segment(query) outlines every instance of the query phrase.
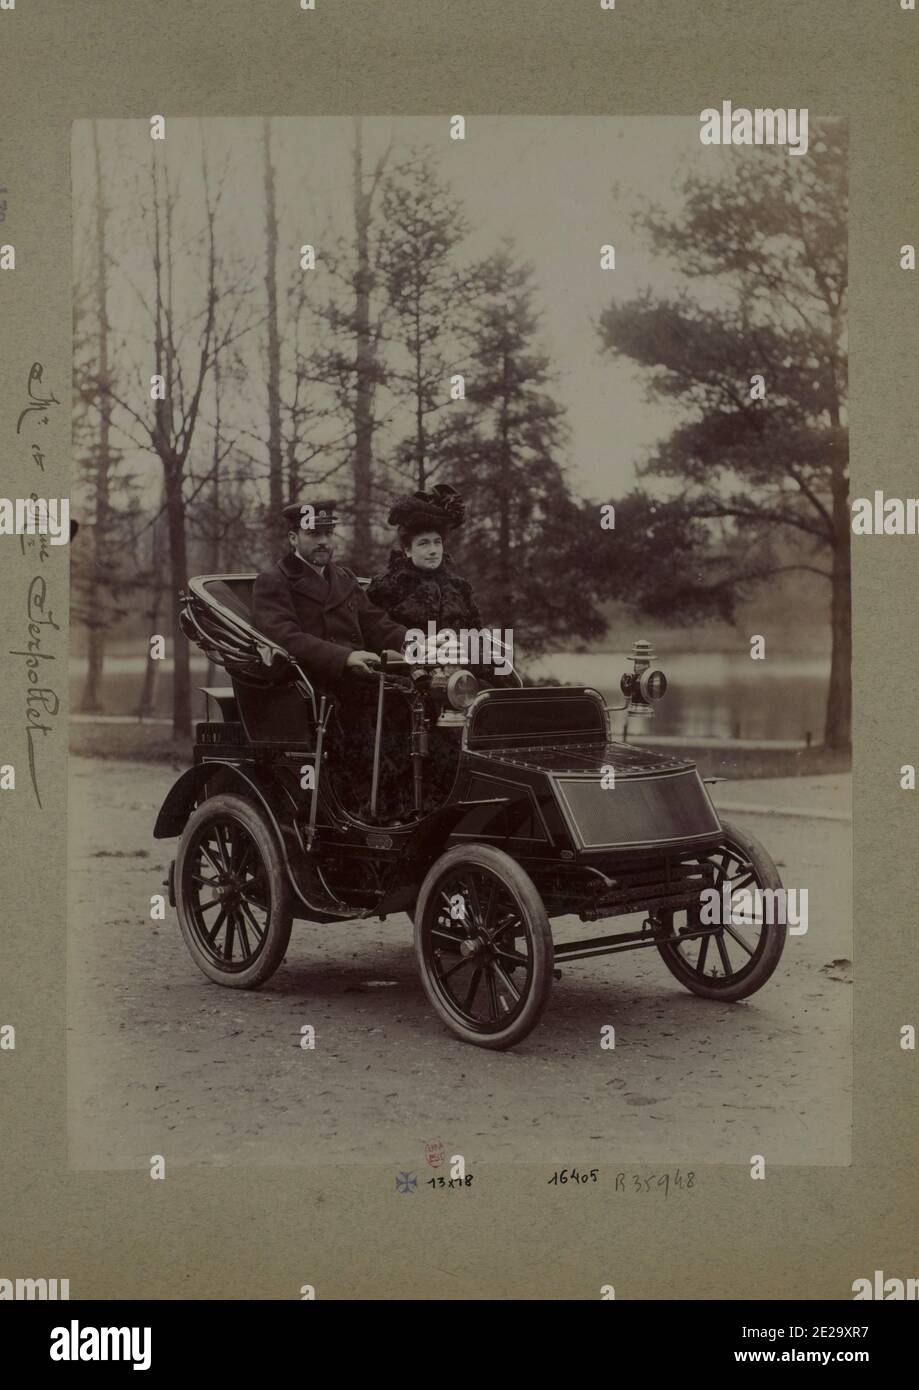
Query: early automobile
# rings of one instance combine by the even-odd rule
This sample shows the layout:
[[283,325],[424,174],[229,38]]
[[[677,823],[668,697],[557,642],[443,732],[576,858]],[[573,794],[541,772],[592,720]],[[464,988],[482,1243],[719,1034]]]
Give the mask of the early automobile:
[[[737,893],[782,889],[775,864],[753,836],[720,820],[694,762],[611,738],[608,706],[597,690],[566,686],[523,686],[517,677],[495,689],[469,671],[432,665],[381,664],[375,736],[368,759],[369,811],[345,804],[335,777],[334,697],[318,693],[292,657],[253,628],[250,609],[253,574],[192,578],[182,599],[182,630],[229,675],[230,686],[206,690],[212,718],[198,724],[193,764],[171,788],[155,822],[155,837],[179,837],[167,883],[188,950],[205,976],[226,986],[251,989],[266,982],[285,958],[294,918],[320,924],[406,912],[414,923],[414,949],[423,986],[436,1014],[459,1039],[488,1048],[507,1048],[522,1040],[542,1017],[559,964],[633,949],[654,948],[677,981],[702,998],[733,1002],[756,992],[773,974],[785,946],[785,925],[731,909]],[[409,807],[398,817],[379,803],[380,750],[395,702],[402,708]],[[646,713],[667,687],[646,643],[636,643],[621,685],[629,711]],[[572,919],[595,923],[632,917],[618,932],[570,940]],[[450,770],[432,796],[427,773],[436,765]],[[555,942],[550,923],[569,919]],[[707,913],[702,904],[715,901],[727,910]]]

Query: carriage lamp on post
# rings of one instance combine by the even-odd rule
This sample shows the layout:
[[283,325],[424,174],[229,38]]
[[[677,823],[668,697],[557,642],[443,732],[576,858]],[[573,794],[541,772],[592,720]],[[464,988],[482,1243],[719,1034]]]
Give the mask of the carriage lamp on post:
[[621,677],[620,688],[628,700],[627,715],[651,716],[654,712],[651,704],[663,697],[667,689],[667,678],[661,670],[651,666],[656,659],[650,643],[644,640],[635,640],[630,656],[634,664],[632,672],[627,672]]

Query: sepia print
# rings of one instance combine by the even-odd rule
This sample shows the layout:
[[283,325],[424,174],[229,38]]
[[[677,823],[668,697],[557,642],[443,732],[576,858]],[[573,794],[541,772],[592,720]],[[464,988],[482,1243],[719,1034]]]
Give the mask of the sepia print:
[[74,334],[68,980],[68,1156],[76,1169],[137,1168],[168,1145],[171,1164],[385,1162],[406,1172],[436,1151],[476,1163],[576,1157],[656,1164],[850,1163],[852,1065],[851,614],[847,388],[847,125],[788,109],[798,149],[737,139],[702,140],[697,117],[253,118],[78,120],[73,124]]

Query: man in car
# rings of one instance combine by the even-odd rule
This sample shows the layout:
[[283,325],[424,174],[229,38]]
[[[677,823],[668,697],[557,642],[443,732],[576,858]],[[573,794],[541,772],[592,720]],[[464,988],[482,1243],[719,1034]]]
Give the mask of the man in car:
[[370,679],[384,649],[399,656],[407,630],[369,602],[352,571],[334,562],[334,536],[338,520],[333,500],[318,500],[314,503],[293,503],[283,509],[289,550],[273,567],[257,576],[252,595],[252,622],[258,630],[291,654],[317,688],[339,692],[354,679]]
[[[318,500],[311,504],[294,503],[282,509],[289,549],[287,554],[255,580],[252,598],[252,622],[259,631],[292,654],[317,690],[334,696],[335,712],[329,731],[329,768],[332,786],[344,807],[363,821],[369,818],[378,685],[374,674],[383,651],[400,660],[406,629],[372,604],[351,571],[333,560],[336,517],[334,500]],[[408,760],[409,723],[407,706],[402,702],[387,708],[380,771],[380,810],[391,819],[405,815],[411,803],[412,778]]]

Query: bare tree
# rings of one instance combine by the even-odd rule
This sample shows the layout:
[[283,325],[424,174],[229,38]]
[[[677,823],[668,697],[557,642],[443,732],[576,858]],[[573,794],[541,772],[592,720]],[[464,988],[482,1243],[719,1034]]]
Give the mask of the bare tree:
[[[214,224],[224,184],[212,195],[205,159],[203,189],[205,210],[204,247],[205,264],[203,304],[197,313],[189,312],[183,292],[181,314],[175,304],[176,250],[173,225],[178,192],[154,147],[151,169],[151,192],[153,304],[147,306],[152,320],[153,356],[155,378],[152,418],[121,394],[113,397],[147,437],[145,446],[157,455],[163,469],[163,494],[169,550],[171,626],[174,661],[173,700],[173,731],[176,738],[189,735],[191,722],[189,646],[179,625],[179,596],[188,579],[187,501],[185,490],[192,444],[199,427],[205,384],[218,359],[238,334],[248,331],[251,323],[239,328],[239,313],[244,297],[238,283],[217,290]],[[230,300],[231,310],[217,329],[217,304],[221,292]],[[194,239],[195,247],[203,241],[200,235]]]
[[371,512],[373,497],[373,470],[374,394],[378,378],[377,355],[377,337],[371,321],[371,293],[374,282],[370,253],[370,232],[373,202],[390,152],[389,147],[376,163],[369,188],[364,186],[362,119],[355,116],[354,125],[353,177],[353,201],[356,261],[353,280],[354,296],[353,326],[355,353],[353,491],[354,519],[354,547],[357,554],[366,554],[372,545]]
[[365,192],[363,184],[363,157],[361,119],[356,116],[353,161],[355,240],[357,262],[354,279],[355,303],[354,315],[356,376],[354,413],[355,445],[353,467],[355,522],[354,538],[356,549],[370,543],[369,512],[372,488],[373,384],[372,370],[374,350],[370,332],[370,303],[371,273],[369,251],[369,229],[373,191]]
[[353,436],[353,411],[348,389],[354,376],[350,370],[337,368],[323,339],[327,328],[329,311],[311,303],[304,278],[297,275],[288,288],[288,318],[292,348],[284,375],[281,395],[282,413],[282,437],[288,495],[294,500],[304,485],[321,487],[340,472],[349,461]]
[[[159,625],[163,599],[167,587],[162,580],[163,560],[163,515],[165,511],[164,497],[159,511],[154,517],[150,528],[150,560],[147,591],[149,598],[148,605],[144,612],[150,633],[156,632]],[[139,718],[151,717],[154,713],[156,688],[159,664],[148,645],[144,666],[144,672],[136,712]]]
[[281,362],[277,284],[278,229],[274,168],[271,156],[271,122],[266,118],[263,127],[265,211],[266,223],[266,264],[265,279],[267,306],[268,443],[269,473],[268,532],[274,532],[283,503],[283,465],[281,431],[281,407],[280,390]]
[[96,397],[98,424],[96,438],[86,461],[91,477],[93,523],[90,536],[91,560],[82,581],[84,618],[88,631],[88,664],[80,708],[83,712],[96,712],[102,708],[100,690],[104,659],[106,630],[111,620],[106,601],[110,580],[111,541],[110,476],[115,460],[111,437],[112,403],[110,391],[110,328],[108,312],[108,208],[106,202],[97,121],[92,121],[92,131],[95,177],[95,357],[96,369],[82,385]]
[[[308,470],[315,485],[346,467],[351,475],[354,550],[364,563],[373,549],[372,512],[374,501],[374,438],[379,422],[374,401],[385,373],[379,354],[386,309],[377,296],[375,266],[378,232],[374,225],[374,205],[392,149],[392,141],[376,161],[371,174],[365,174],[362,122],[355,117],[352,157],[352,200],[353,238],[331,227],[323,250],[324,282],[329,288],[325,300],[310,307],[316,321],[315,345],[305,353],[298,353],[296,371],[302,384],[311,383],[331,404],[317,408],[315,400],[303,402],[304,415],[297,426],[301,429],[306,415],[332,422],[317,445],[306,444],[309,460],[322,453],[322,468]],[[302,454],[297,477],[305,477]]]

